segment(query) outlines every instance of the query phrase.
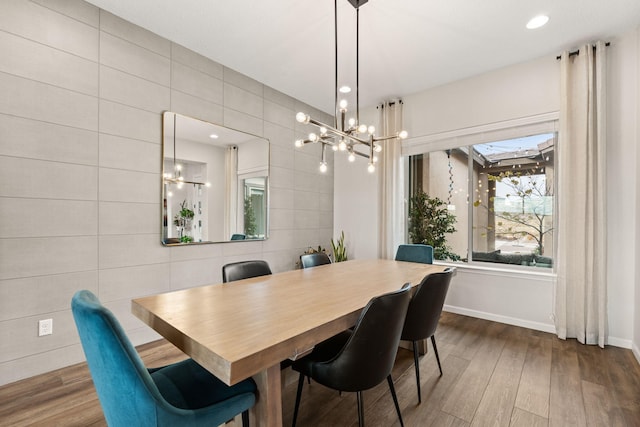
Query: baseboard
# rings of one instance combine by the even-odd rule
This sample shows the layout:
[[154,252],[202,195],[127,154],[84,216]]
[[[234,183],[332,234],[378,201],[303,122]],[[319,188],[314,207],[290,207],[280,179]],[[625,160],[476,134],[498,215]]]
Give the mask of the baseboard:
[[632,351],[639,365],[640,363],[640,350],[636,344],[632,345]]
[[[632,341],[627,339],[623,339],[609,336],[607,340],[606,344],[609,345],[622,348],[631,349],[632,349]],[[637,355],[636,358],[638,357]]]
[[[506,316],[459,307],[445,305],[443,308],[444,311],[497,322],[526,328],[554,334],[556,333],[554,325],[537,322]],[[623,339],[609,336],[606,344],[613,346],[632,350],[636,359],[640,362],[640,351],[637,346],[633,345],[632,340]]]
[[449,312],[497,322],[526,328],[555,334],[555,326],[552,324],[547,324],[516,318],[505,316],[464,308],[447,305],[445,305],[442,310]]

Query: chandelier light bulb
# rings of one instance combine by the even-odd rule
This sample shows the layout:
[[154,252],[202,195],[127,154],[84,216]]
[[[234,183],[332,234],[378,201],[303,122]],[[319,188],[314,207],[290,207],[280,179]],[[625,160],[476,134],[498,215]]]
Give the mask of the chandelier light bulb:
[[368,133],[371,135],[373,135],[375,132],[375,127],[372,125],[370,125],[367,129]]
[[311,142],[316,143],[318,140],[318,136],[314,133],[310,133],[308,136],[308,138]]
[[341,151],[345,151],[347,149],[347,145],[345,140],[343,139],[341,139],[338,145],[338,149]]
[[206,182],[205,185],[205,187],[209,188],[210,186],[211,188],[211,183],[210,182]]
[[355,155],[353,153],[349,153],[348,157],[348,161],[350,162],[354,162],[355,160]]
[[303,112],[298,112],[296,115],[296,120],[300,123],[309,123],[310,118],[311,117]]
[[403,130],[399,132],[398,137],[401,139],[406,139],[408,135],[408,132],[404,130]]
[[168,197],[172,197],[173,195],[173,194],[170,190],[167,194]]
[[365,133],[367,130],[367,126],[364,124],[360,124],[358,128],[358,132],[361,133]]
[[340,99],[339,105],[340,109],[345,110],[348,104],[346,99],[342,99],[341,101]]
[[373,162],[370,162],[367,169],[369,173],[373,173],[375,171],[375,167]]
[[323,136],[327,134],[327,129],[324,127],[320,127],[320,129],[319,127],[320,135],[324,135]]
[[295,142],[295,147],[300,148],[304,145],[304,144],[303,140],[299,139],[298,138]]
[[379,157],[375,156],[373,158],[373,163],[377,163],[378,162],[378,158]]
[[334,151],[338,151],[339,148],[337,144],[336,146],[335,144],[331,146],[332,150]]
[[376,144],[374,148],[374,151],[379,153],[380,152],[382,151],[382,146],[380,144]]
[[327,166],[326,162],[321,162],[320,165],[319,169],[321,173],[325,173],[327,170]]
[[349,126],[352,127],[355,125],[355,118],[350,118],[348,121]]

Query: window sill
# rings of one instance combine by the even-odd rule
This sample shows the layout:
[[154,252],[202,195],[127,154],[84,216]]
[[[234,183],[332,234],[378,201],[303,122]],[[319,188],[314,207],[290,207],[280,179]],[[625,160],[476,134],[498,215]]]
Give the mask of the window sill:
[[492,274],[520,276],[555,279],[558,276],[553,268],[533,267],[524,267],[516,268],[512,267],[508,264],[497,264],[501,267],[497,267],[494,263],[490,266],[480,265],[476,263],[459,262],[459,263],[454,262],[434,261],[434,264],[439,265],[454,267],[460,270],[478,272]]

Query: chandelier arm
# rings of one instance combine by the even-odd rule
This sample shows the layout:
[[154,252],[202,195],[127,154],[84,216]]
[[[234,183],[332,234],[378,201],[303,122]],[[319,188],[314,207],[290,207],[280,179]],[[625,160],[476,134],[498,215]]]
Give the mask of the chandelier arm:
[[370,134],[369,139],[370,142],[369,147],[369,159],[373,162],[375,145],[374,142],[374,138],[373,134]]
[[350,152],[353,153],[355,155],[357,155],[365,158],[370,159],[370,156],[368,154],[362,153],[354,149]]
[[179,184],[187,184],[202,185],[206,185],[206,183],[193,181],[183,180],[181,180],[173,178],[163,178],[165,182]]
[[370,144],[368,140],[364,140],[334,128],[328,125],[318,121],[312,118],[309,118],[308,122],[318,127],[324,127],[329,131],[335,134],[349,139],[357,143],[363,144],[369,146]]
[[384,141],[393,139],[397,139],[399,137],[397,133],[396,135],[383,136],[379,137],[374,137],[373,140],[375,142]]

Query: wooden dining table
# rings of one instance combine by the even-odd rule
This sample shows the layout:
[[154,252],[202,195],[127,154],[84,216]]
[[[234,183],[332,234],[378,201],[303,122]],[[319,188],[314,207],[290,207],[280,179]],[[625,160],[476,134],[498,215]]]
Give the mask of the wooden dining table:
[[213,284],[134,299],[132,303],[132,313],[228,385],[232,385],[253,376],[258,388],[258,399],[252,411],[252,426],[282,426],[282,400],[280,362],[286,359],[295,359],[311,350],[314,345],[354,325],[363,309],[372,297],[398,289],[405,283],[418,284],[425,275],[444,270],[444,266],[387,260],[373,259],[349,261],[247,279],[224,284]]

